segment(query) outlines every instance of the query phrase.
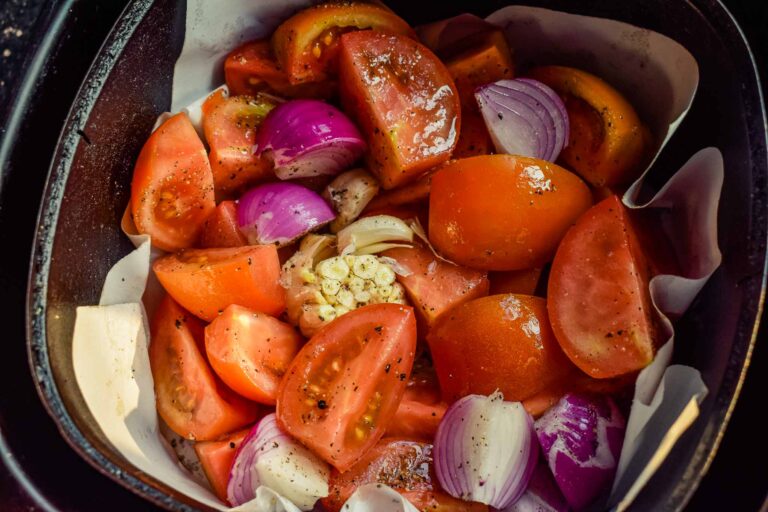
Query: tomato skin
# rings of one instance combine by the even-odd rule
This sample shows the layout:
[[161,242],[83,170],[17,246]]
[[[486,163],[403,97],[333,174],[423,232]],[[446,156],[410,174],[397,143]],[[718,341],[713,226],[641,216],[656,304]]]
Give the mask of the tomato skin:
[[329,98],[333,96],[337,89],[335,82],[327,81],[298,84],[290,84],[288,75],[277,63],[272,53],[270,41],[266,40],[257,40],[248,42],[232,51],[227,57],[224,65],[225,81],[232,95],[255,95],[260,92],[274,92],[283,97],[290,98]]
[[448,263],[439,259],[428,248],[415,244],[412,248],[396,248],[385,251],[383,255],[394,259],[411,274],[407,276],[398,275],[397,279],[404,287],[410,301],[414,305],[419,323],[420,331],[426,333],[435,323],[440,316],[455,307],[472,299],[488,295],[489,285],[487,273]]
[[289,82],[293,84],[322,81],[335,76],[337,71],[337,60],[340,35],[351,30],[370,29],[403,35],[414,38],[414,31],[408,24],[389,9],[381,4],[356,1],[346,2],[329,2],[309,7],[300,11],[284,22],[274,31],[272,38],[272,47],[278,63],[287,74]]
[[579,215],[591,207],[591,195],[589,189],[577,176],[554,164],[533,158],[507,155],[487,155],[458,160],[444,166],[433,176],[430,197],[429,237],[436,249],[448,259],[462,265],[483,270],[515,270],[538,267],[549,261],[566,231]]
[[282,428],[342,473],[358,461],[381,437],[390,423],[404,392],[414,359],[416,343],[416,325],[413,308],[389,303],[364,306],[339,317],[319,330],[300,351],[284,376],[278,391],[277,406],[277,419]]
[[158,307],[151,324],[151,341],[149,347],[150,364],[154,382],[157,410],[160,416],[176,434],[187,439],[202,441],[215,439],[255,421],[259,412],[259,406],[240,397],[219,381],[209,367],[202,352],[203,327],[200,321],[185,311],[167,295]]
[[199,459],[204,473],[217,497],[227,503],[227,486],[232,465],[238,448],[250,429],[245,429],[230,434],[219,440],[198,442],[194,443],[194,449]]
[[598,77],[577,69],[561,66],[543,66],[532,70],[529,76],[548,85],[563,98],[570,121],[570,140],[560,155],[560,159],[568,168],[572,169],[595,187],[612,187],[628,183],[637,176],[646,160],[646,153],[651,141],[650,133],[640,120],[632,105],[616,90]]
[[568,232],[560,245],[552,265],[548,287],[548,308],[554,332],[561,347],[575,365],[593,378],[610,378],[641,369],[652,361],[655,348],[655,327],[648,285],[650,271],[626,209],[617,196],[612,196],[588,210]]
[[462,118],[461,133],[452,157],[458,159],[482,155],[494,154],[495,150],[492,139],[488,131],[481,114],[472,110],[464,109],[462,112]]
[[217,375],[232,389],[250,400],[274,406],[279,382],[288,366],[298,352],[304,339],[289,325],[270,316],[234,304],[229,306],[205,328],[205,346],[209,361]]
[[133,220],[139,233],[151,235],[153,246],[169,251],[190,247],[196,242],[205,222],[215,207],[213,179],[207,155],[202,142],[186,114],[180,113],[167,120],[154,131],[142,148],[135,166],[131,186],[131,199],[130,203]]
[[514,271],[498,272],[490,272],[488,276],[490,283],[490,289],[489,293],[492,295],[499,294],[509,294],[534,295],[541,277],[542,272],[542,268],[534,268]]
[[272,177],[272,168],[269,162],[254,155],[252,151],[258,127],[271,107],[249,96],[225,96],[224,91],[218,90],[209,96],[202,106],[204,133],[210,149],[209,157],[216,193],[222,195],[241,189],[247,185]]
[[574,369],[554,338],[547,315],[546,301],[541,298],[522,295],[507,294],[484,297],[462,304],[440,318],[427,337],[444,398],[449,403],[469,394],[489,395],[498,389],[508,401],[522,401],[533,396],[569,375]]
[[376,175],[384,189],[391,189],[414,179],[424,172],[448,160],[458,140],[461,117],[458,93],[451,77],[444,65],[431,51],[419,43],[404,36],[371,31],[345,33],[341,38],[341,46],[339,58],[340,94],[344,109],[361,127],[369,146],[367,158],[368,168]]
[[191,249],[159,258],[152,264],[155,275],[168,293],[191,313],[207,321],[211,321],[230,304],[238,304],[274,316],[282,312],[285,307],[285,291],[279,283],[280,265],[276,248],[271,244],[218,249]]
[[381,193],[374,197],[366,207],[365,211],[382,209],[407,205],[422,202],[428,199],[431,187],[431,181],[434,171],[429,171],[412,182],[388,191]]
[[239,247],[249,245],[246,236],[240,231],[237,218],[237,207],[234,201],[227,200],[220,203],[211,215],[206,221],[198,245],[202,248],[218,248]]
[[333,471],[329,482],[330,494],[321,500],[325,512],[339,512],[346,501],[358,487],[370,483],[381,483],[389,486],[405,497],[420,511],[467,512],[488,512],[488,506],[456,499],[441,491],[434,472],[431,444],[401,437],[383,439],[366,453],[362,459],[345,473]]

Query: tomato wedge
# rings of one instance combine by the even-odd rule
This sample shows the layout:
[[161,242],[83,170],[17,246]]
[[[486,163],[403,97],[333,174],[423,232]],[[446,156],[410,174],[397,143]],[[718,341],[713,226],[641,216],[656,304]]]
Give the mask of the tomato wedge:
[[637,176],[646,160],[646,152],[651,142],[650,133],[640,120],[632,105],[616,90],[600,78],[578,69],[561,66],[543,66],[532,70],[529,76],[546,84],[556,91],[564,100],[570,123],[570,140],[560,155],[560,160],[594,186],[599,187],[603,186],[612,187],[628,183]]
[[570,376],[575,369],[561,349],[550,328],[545,299],[523,295],[506,294],[484,297],[460,305],[439,319],[427,338],[434,362],[444,399],[450,403],[469,394],[491,395],[496,389],[502,392],[507,401],[521,401],[529,398]]
[[404,287],[411,302],[415,307],[421,331],[426,333],[440,316],[458,305],[468,301],[488,294],[489,284],[487,273],[453,264],[440,260],[428,248],[418,245],[411,248],[397,248],[386,251],[383,255],[392,258],[410,274],[406,275],[398,275],[397,279]]
[[232,389],[243,396],[260,403],[274,405],[279,383],[288,366],[298,352],[303,340],[293,327],[270,316],[233,304],[205,328],[205,346],[210,364],[221,379]]
[[341,316],[318,331],[300,351],[283,378],[278,392],[277,405],[277,418],[283,428],[322,458],[342,472],[350,468],[380,439],[393,417],[403,395],[413,365],[416,343],[416,322],[412,308],[394,304],[376,304],[362,307]]
[[385,435],[389,437],[404,437],[429,441],[433,439],[441,420],[447,409],[447,404],[441,400],[441,393],[435,371],[431,362],[422,357],[416,360],[404,396],[390,425],[387,430]]
[[131,210],[134,222],[139,233],[151,235],[154,246],[167,251],[173,251],[192,246],[197,240],[204,223],[215,207],[213,179],[207,155],[202,142],[186,114],[180,113],[165,121],[149,138],[143,147],[137,160],[131,185]]
[[253,154],[252,150],[255,140],[257,129],[274,104],[263,99],[247,96],[227,96],[220,90],[210,95],[202,105],[203,119],[202,123],[206,139],[210,148],[209,158],[213,176],[215,190],[217,194],[227,194],[260,180],[264,180],[272,175],[270,163]]
[[420,511],[465,512],[487,512],[489,508],[485,505],[456,499],[442,492],[437,481],[434,470],[431,444],[404,438],[388,438],[382,440],[365,454],[363,458],[345,473],[333,472],[329,483],[330,495],[320,501],[327,512],[339,512],[346,501],[358,487],[370,483],[378,483],[390,486],[405,497]]
[[227,486],[232,465],[238,448],[250,429],[244,429],[231,434],[221,439],[213,441],[195,442],[194,449],[204,473],[217,497],[226,503],[227,499]]
[[567,233],[560,246],[553,262],[548,285],[549,311],[554,332],[560,345],[573,363],[595,379],[613,377],[641,369],[652,361],[655,348],[655,325],[648,285],[650,271],[627,210],[617,196],[611,196],[588,210]]
[[272,37],[272,45],[277,61],[287,74],[291,84],[321,81],[336,75],[339,37],[346,32],[363,29],[372,29],[415,37],[413,29],[403,20],[382,4],[372,2],[354,1],[328,2],[303,9],[280,25],[275,31]]
[[444,65],[429,49],[407,37],[371,31],[345,33],[341,38],[341,48],[339,58],[340,92],[343,107],[361,126],[369,144],[368,167],[378,177],[384,189],[391,189],[415,178],[424,172],[448,159],[458,140],[460,123],[460,109],[458,93],[451,77]]
[[266,40],[258,40],[248,42],[232,51],[226,58],[224,66],[225,81],[232,95],[249,95],[253,96],[260,92],[274,92],[283,97],[292,98],[329,98],[335,94],[337,88],[335,82],[329,81],[295,84],[291,84],[285,71],[280,68],[273,56],[270,42]]
[[492,295],[499,294],[507,294],[512,293],[526,295],[534,295],[541,277],[542,272],[542,268],[534,268],[514,271],[489,272],[488,276],[490,283],[490,289],[489,293]]
[[219,248],[238,247],[248,245],[247,237],[240,231],[237,218],[237,209],[235,201],[222,201],[206,221],[200,239],[199,246],[203,248]]
[[230,304],[237,304],[271,315],[277,315],[285,309],[285,291],[279,283],[280,265],[277,250],[272,244],[218,249],[191,249],[159,258],[152,264],[155,275],[168,293],[185,308],[200,318],[211,321]]
[[187,439],[203,441],[215,439],[255,421],[259,412],[259,406],[240,397],[219,381],[209,367],[203,355],[203,327],[199,320],[190,315],[167,295],[159,306],[152,321],[149,351],[150,364],[155,388],[157,410],[159,415],[175,433]]

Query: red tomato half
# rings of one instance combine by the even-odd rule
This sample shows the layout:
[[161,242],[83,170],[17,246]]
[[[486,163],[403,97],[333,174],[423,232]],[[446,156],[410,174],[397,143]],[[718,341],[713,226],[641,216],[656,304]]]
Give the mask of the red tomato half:
[[596,378],[613,377],[641,369],[653,360],[655,345],[655,329],[648,285],[650,272],[627,211],[617,196],[612,196],[599,203],[583,214],[565,236],[559,247],[552,265],[548,286],[548,308],[554,332],[560,345],[572,361],[587,374]]
[[228,194],[245,186],[266,179],[272,175],[270,163],[253,154],[252,149],[255,142],[257,128],[273,105],[249,96],[225,96],[223,91],[217,91],[208,97],[202,107],[204,133],[210,149],[209,157],[214,181],[214,186],[217,194]]
[[462,304],[440,318],[427,337],[444,398],[450,403],[469,394],[489,395],[496,390],[501,391],[507,401],[523,401],[561,382],[575,370],[559,346],[550,328],[545,300],[538,297],[510,294],[484,297]]
[[211,322],[229,305],[236,304],[271,315],[277,315],[285,309],[285,291],[280,284],[280,265],[276,247],[272,244],[221,249],[192,249],[158,258],[153,264],[154,273],[166,291],[179,303],[198,317]]
[[288,366],[298,352],[303,340],[293,327],[270,316],[233,304],[205,328],[205,343],[207,355],[213,368],[222,380],[231,388],[243,396],[255,401],[270,405],[274,404],[279,383]]
[[341,49],[339,57],[340,95],[345,109],[361,126],[369,144],[368,165],[385,189],[391,189],[414,178],[449,158],[458,140],[460,123],[460,109],[458,93],[450,75],[440,60],[424,46],[406,37],[371,31],[345,33],[341,38]]
[[341,316],[318,331],[301,350],[289,368],[279,388],[277,402],[277,417],[280,424],[286,431],[340,471],[345,471],[358,461],[381,437],[392,419],[403,395],[413,364],[416,342],[416,323],[412,308],[393,304],[376,304],[362,307]]
[[237,215],[237,208],[234,201],[222,201],[216,208],[216,209],[206,221],[200,240],[199,245],[203,248],[220,248],[237,247],[248,245],[247,237],[239,230]]
[[197,240],[204,223],[215,207],[213,179],[205,148],[186,114],[181,113],[170,118],[152,133],[142,149],[135,166],[131,187],[131,212],[138,232],[152,236],[152,245],[164,250],[173,251],[192,246]]
[[150,364],[153,377],[158,413],[173,431],[184,438],[202,441],[215,439],[255,421],[259,412],[259,406],[240,397],[218,380],[209,367],[203,354],[203,327],[199,320],[190,315],[167,295],[159,306],[152,321],[149,351]]
[[424,333],[433,325],[439,316],[460,304],[488,294],[489,284],[487,273],[448,263],[439,259],[426,247],[416,245],[412,248],[397,248],[386,251],[383,255],[395,259],[401,267],[410,272],[408,276],[398,275],[397,279],[405,288],[410,301],[415,307],[421,328]]
[[320,501],[327,512],[339,512],[346,501],[358,487],[370,483],[378,483],[390,486],[405,497],[420,511],[467,512],[487,512],[488,507],[484,504],[468,502],[454,498],[441,491],[434,472],[431,444],[400,438],[388,438],[382,440],[365,454],[363,458],[345,473],[333,472],[329,483],[330,495]]
[[226,436],[219,440],[194,443],[194,449],[204,473],[217,497],[226,502],[227,498],[227,489],[231,468],[238,448],[250,429],[244,429]]

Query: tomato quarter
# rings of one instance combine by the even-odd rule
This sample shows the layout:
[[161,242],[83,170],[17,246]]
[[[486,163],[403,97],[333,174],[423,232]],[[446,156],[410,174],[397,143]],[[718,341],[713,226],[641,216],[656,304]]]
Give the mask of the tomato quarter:
[[585,372],[595,378],[613,377],[644,368],[653,360],[655,345],[655,331],[652,306],[648,286],[650,271],[629,217],[629,212],[617,196],[611,196],[587,211],[567,233],[558,250],[552,265],[548,287],[548,308],[557,340],[570,359]]
[[213,321],[228,305],[235,304],[275,316],[285,309],[285,291],[280,284],[280,265],[276,247],[272,244],[218,249],[192,249],[158,258],[153,264],[153,271],[164,288],[172,297],[193,314],[207,321]]
[[293,327],[270,316],[233,304],[205,328],[205,340],[206,352],[213,369],[228,386],[243,396],[260,403],[274,405],[279,383],[288,366],[298,352],[303,340]]
[[371,31],[361,31],[344,34],[341,39],[341,49],[339,58],[341,99],[346,112],[358,121],[369,144],[368,165],[385,189],[391,189],[415,178],[424,172],[448,159],[458,140],[460,124],[460,108],[457,90],[447,69],[433,53],[421,44],[407,37]]
[[206,221],[200,239],[199,246],[203,248],[219,248],[238,247],[248,245],[247,237],[239,230],[237,215],[237,208],[234,201],[222,201],[216,208],[216,209]]
[[380,439],[393,417],[405,390],[413,363],[416,344],[416,323],[412,308],[394,304],[376,304],[362,307],[341,316],[317,332],[301,350],[287,371],[279,388],[277,402],[277,418],[283,428],[322,458],[342,472],[350,468]]
[[154,246],[169,251],[190,247],[196,242],[206,220],[215,208],[213,179],[207,155],[202,142],[186,114],[181,113],[170,118],[152,133],[142,149],[135,166],[131,188],[131,212],[138,232],[150,235]]
[[240,397],[220,382],[209,367],[203,354],[203,327],[199,320],[190,315],[170,298],[166,296],[157,309],[151,325],[151,341],[149,347],[149,356],[155,391],[158,414],[175,433],[187,439],[202,441],[215,439],[255,421],[259,412],[259,406]]

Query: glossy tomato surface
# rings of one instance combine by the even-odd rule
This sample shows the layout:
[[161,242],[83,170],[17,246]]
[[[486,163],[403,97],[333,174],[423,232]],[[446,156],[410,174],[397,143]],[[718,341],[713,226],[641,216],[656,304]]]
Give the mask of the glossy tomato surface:
[[202,122],[206,140],[210,148],[209,157],[216,195],[224,196],[240,189],[247,185],[262,181],[272,176],[271,163],[255,155],[252,150],[255,141],[257,129],[275,103],[253,96],[228,96],[220,90],[210,95],[202,105],[203,118]]
[[429,49],[408,37],[371,31],[345,33],[341,38],[341,48],[339,57],[340,93],[343,106],[362,128],[369,145],[368,164],[385,189],[390,189],[409,181],[449,158],[458,140],[461,116],[458,93],[451,77],[444,65]]
[[487,273],[453,264],[440,259],[429,249],[421,245],[415,245],[411,248],[396,248],[385,251],[383,255],[394,259],[409,275],[397,275],[398,282],[402,284],[417,313],[421,331],[425,333],[431,328],[439,317],[458,305],[468,301],[488,294],[489,284]]
[[287,368],[301,347],[303,339],[290,325],[266,314],[253,311],[233,303],[227,308],[205,328],[205,346],[209,361],[215,372],[228,386],[241,395],[257,402],[274,406],[279,383]]
[[202,142],[186,114],[180,113],[170,118],[154,131],[143,147],[135,165],[131,187],[131,209],[133,220],[139,233],[151,235],[153,246],[169,251],[190,247],[196,242],[205,221],[215,208],[213,179],[207,155]]
[[150,363],[154,384],[158,414],[175,433],[187,439],[202,441],[215,439],[255,421],[259,413],[259,406],[240,397],[222,383],[210,369],[204,355],[202,323],[179,306],[167,295],[159,306],[152,321],[149,351]]
[[362,307],[339,317],[318,331],[301,350],[285,374],[279,389],[277,401],[277,416],[279,424],[290,434],[340,471],[346,471],[354,464],[381,438],[393,417],[404,393],[414,360],[416,344],[416,322],[412,308],[395,304],[376,304]]
[[555,164],[532,158],[507,155],[489,155],[463,159],[451,162],[438,170],[432,179],[429,218],[429,236],[438,251],[450,260],[469,267],[486,270],[515,270],[539,267],[553,257],[558,244],[571,224],[591,206],[591,194],[588,187],[575,175]]
[[173,298],[193,314],[207,321],[212,321],[229,305],[236,304],[271,315],[277,315],[285,309],[285,291],[280,284],[280,265],[276,247],[271,244],[219,249],[192,249],[158,258],[153,264],[153,271],[164,288]]
[[641,369],[653,360],[655,345],[655,324],[648,286],[650,270],[629,217],[629,212],[617,196],[612,196],[596,205],[583,215],[568,232],[560,246],[552,266],[548,287],[548,308],[557,340],[570,359],[585,372],[595,378],[613,377]]
[[342,506],[357,488],[368,483],[378,483],[390,486],[409,500],[421,512],[488,512],[488,507],[484,504],[468,502],[454,498],[441,491],[433,468],[432,444],[403,438],[386,438],[370,449],[362,459],[345,473],[333,472],[330,481],[330,492],[328,497],[320,501],[327,512],[338,512],[342,510]]
[[427,338],[444,398],[450,403],[469,394],[489,395],[499,389],[507,401],[521,401],[533,396],[558,382],[573,371],[573,366],[563,353],[552,332],[547,313],[546,301],[542,298],[522,295],[507,294],[484,297],[458,306],[439,320]]

